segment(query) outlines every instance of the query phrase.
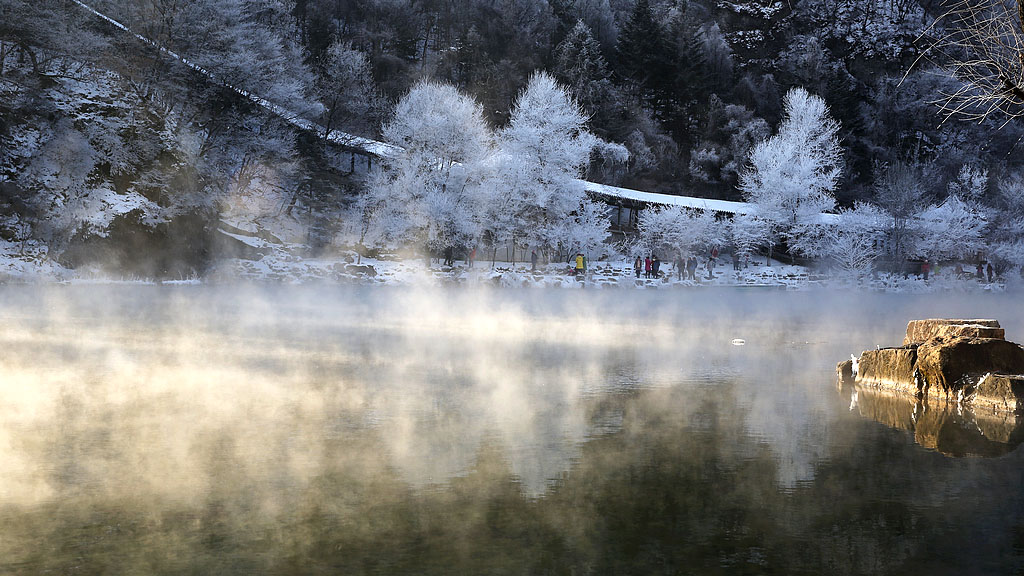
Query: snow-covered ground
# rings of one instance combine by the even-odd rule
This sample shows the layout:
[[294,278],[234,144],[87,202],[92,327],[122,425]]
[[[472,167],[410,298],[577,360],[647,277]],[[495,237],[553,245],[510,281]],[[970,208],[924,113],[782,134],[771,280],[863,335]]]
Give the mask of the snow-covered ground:
[[47,256],[46,247],[30,241],[24,245],[0,240],[0,284],[60,282],[79,283],[187,283],[274,282],[298,284],[319,282],[374,285],[447,285],[518,287],[656,289],[723,287],[739,287],[755,289],[802,290],[825,288],[914,293],[973,291],[1000,291],[1024,287],[1024,281],[1013,278],[988,283],[972,276],[957,278],[953,267],[942,268],[926,281],[915,275],[879,274],[871,278],[850,279],[772,260],[770,267],[761,256],[735,271],[728,258],[719,258],[710,278],[705,261],[701,262],[694,279],[680,279],[672,263],[663,262],[659,278],[635,277],[631,260],[621,259],[593,262],[584,278],[577,278],[566,262],[540,264],[534,272],[528,262],[478,260],[471,266],[464,260],[457,260],[451,268],[435,260],[428,266],[423,259],[390,259],[360,258],[355,252],[341,251],[329,256],[311,258],[302,256],[308,249],[299,243],[271,242],[255,233],[233,227],[233,232],[222,230],[222,234],[264,252],[258,259],[228,258],[220,260],[206,276],[157,280],[148,278],[126,277],[95,269],[68,269]]
[[334,257],[308,259],[277,252],[256,260],[231,259],[223,261],[211,275],[209,280],[219,282],[235,280],[272,281],[294,283],[317,282],[336,282],[383,285],[442,285],[446,284],[516,287],[662,289],[713,287],[739,287],[756,289],[803,290],[819,288],[852,289],[892,292],[1003,291],[1007,285],[998,279],[992,284],[972,278],[956,278],[952,269],[941,270],[927,281],[914,275],[879,274],[875,277],[856,280],[839,278],[801,266],[784,264],[773,260],[769,267],[762,258],[736,271],[730,262],[719,261],[709,278],[706,263],[702,262],[693,279],[680,279],[672,263],[663,263],[659,278],[636,277],[630,260],[622,259],[593,262],[584,278],[577,278],[566,262],[539,264],[536,271],[532,271],[530,263],[476,260],[471,267],[465,260],[457,260],[451,268],[435,260],[428,267],[424,259],[388,260],[360,258],[354,253],[343,253]]

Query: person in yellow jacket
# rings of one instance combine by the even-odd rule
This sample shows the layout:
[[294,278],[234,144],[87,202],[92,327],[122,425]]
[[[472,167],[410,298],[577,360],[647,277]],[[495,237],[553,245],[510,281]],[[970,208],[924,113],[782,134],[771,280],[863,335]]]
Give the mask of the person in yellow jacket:
[[578,253],[575,258],[575,276],[579,277],[585,274],[585,258],[582,253]]

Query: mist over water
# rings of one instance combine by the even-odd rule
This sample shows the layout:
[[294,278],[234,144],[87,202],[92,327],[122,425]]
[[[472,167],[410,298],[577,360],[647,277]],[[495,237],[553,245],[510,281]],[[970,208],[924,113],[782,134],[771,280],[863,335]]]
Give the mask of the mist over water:
[[876,345],[899,344],[908,319],[929,317],[992,317],[1000,320],[1010,340],[1024,341],[1024,315],[1011,294],[959,297],[729,291],[444,290],[307,287],[3,287],[0,305],[0,573],[438,573],[953,573],[1005,573],[1024,568],[1024,484],[1021,451],[1010,446],[1000,458],[954,458],[890,419],[865,417],[835,387],[835,362]]

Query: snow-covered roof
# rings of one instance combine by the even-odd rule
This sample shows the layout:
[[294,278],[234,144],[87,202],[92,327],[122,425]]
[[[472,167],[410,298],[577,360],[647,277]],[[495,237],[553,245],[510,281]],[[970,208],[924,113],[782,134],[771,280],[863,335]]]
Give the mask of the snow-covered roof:
[[714,211],[719,213],[738,214],[751,214],[755,209],[749,203],[693,197],[647,192],[606,185],[585,181],[581,181],[588,192],[599,195],[612,198],[618,198],[651,204],[670,206],[680,206],[690,208]]

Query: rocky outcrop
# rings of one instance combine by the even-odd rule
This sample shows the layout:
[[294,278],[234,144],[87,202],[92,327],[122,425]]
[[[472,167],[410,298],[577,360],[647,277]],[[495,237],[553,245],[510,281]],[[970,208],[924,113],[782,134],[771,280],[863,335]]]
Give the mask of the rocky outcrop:
[[858,371],[855,378],[862,381],[877,384],[896,384],[912,382],[917,355],[917,351],[915,346],[894,348],[883,348],[863,352],[858,362]]
[[1024,375],[988,374],[977,383],[975,396],[973,402],[976,409],[986,409],[994,412],[1024,414]]
[[980,379],[990,373],[1015,374],[1024,373],[1024,348],[1012,342],[993,338],[960,338],[946,339],[941,337],[927,341],[918,347],[915,368],[920,377],[921,393],[925,395],[956,399],[960,392],[971,393],[970,388],[977,385]]
[[1004,331],[996,320],[972,320],[933,319],[910,321],[903,346],[865,351],[856,362],[846,361],[836,366],[843,383],[861,386],[880,387],[907,394],[919,400],[933,400],[973,405],[989,411],[1024,414],[1024,347],[1004,339]]
[[344,267],[344,271],[348,274],[372,278],[377,276],[377,271],[372,265],[347,264]]

